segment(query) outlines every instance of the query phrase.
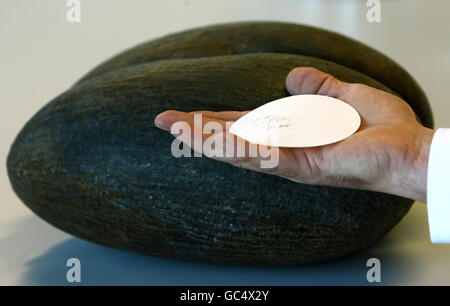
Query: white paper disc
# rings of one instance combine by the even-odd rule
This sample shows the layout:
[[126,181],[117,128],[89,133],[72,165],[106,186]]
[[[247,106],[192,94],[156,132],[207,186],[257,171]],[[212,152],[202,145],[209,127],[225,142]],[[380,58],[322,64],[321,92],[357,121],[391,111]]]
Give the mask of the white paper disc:
[[291,96],[276,100],[263,105],[248,113],[232,124],[229,132],[254,144],[259,144],[268,146],[285,147],[308,147],[319,146],[337,142],[348,137],[357,131],[361,122],[358,112],[349,104],[338,99],[326,96],[309,94]]

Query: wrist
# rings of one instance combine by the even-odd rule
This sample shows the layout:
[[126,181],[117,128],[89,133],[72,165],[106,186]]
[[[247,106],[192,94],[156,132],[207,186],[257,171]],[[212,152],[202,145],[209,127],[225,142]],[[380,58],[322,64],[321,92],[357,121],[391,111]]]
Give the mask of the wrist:
[[409,198],[426,203],[427,195],[427,186],[428,164],[431,144],[435,130],[421,126],[413,134],[411,145],[408,154],[410,156],[408,164],[400,170],[401,175],[399,179],[400,186],[397,187],[400,189],[400,195]]

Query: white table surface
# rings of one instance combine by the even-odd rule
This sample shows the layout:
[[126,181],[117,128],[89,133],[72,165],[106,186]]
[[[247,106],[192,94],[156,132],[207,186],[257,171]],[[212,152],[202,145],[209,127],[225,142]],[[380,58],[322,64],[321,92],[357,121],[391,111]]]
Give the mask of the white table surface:
[[154,285],[264,285],[345,284],[366,285],[366,260],[374,256],[381,260],[382,284],[397,285],[450,284],[450,245],[432,245],[429,240],[426,205],[418,202],[396,228],[370,249],[338,261],[302,267],[276,268],[234,267],[185,262],[141,255],[115,250],[77,239],[54,228],[31,213],[20,201],[11,189],[6,173],[6,157],[13,139],[28,119],[47,102],[66,89],[93,66],[124,49],[152,38],[192,27],[222,22],[245,20],[271,20],[288,21],[314,25],[339,32],[362,41],[387,54],[407,69],[424,88],[434,111],[436,127],[450,127],[449,73],[450,69],[450,0],[412,0],[382,1],[382,22],[369,24],[364,17],[368,9],[361,0],[321,1],[219,0],[143,1],[82,0],[82,22],[78,24],[67,23],[65,0],[1,0],[0,5],[0,155],[2,159],[0,166],[0,285],[27,285],[66,284],[66,259],[73,257],[80,258],[82,269],[82,284],[89,285],[125,284]]

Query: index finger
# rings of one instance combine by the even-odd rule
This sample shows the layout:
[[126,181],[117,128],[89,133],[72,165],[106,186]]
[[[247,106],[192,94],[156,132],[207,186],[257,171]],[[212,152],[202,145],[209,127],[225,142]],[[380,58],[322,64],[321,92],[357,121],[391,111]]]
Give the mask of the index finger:
[[201,114],[202,116],[203,117],[225,121],[235,121],[237,120],[246,114],[251,111],[222,111],[218,112],[203,110],[205,111],[193,111],[189,113],[194,114]]

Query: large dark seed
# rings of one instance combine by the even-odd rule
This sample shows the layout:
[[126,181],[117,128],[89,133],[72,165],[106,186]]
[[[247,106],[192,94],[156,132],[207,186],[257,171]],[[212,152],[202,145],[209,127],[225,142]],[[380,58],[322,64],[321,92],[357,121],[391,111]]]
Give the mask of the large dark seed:
[[[8,156],[8,171],[13,188],[26,205],[42,218],[59,228],[79,237],[114,247],[168,257],[236,264],[288,265],[315,262],[339,257],[369,246],[390,230],[408,211],[413,201],[386,194],[359,190],[303,185],[278,177],[251,172],[206,158],[174,158],[170,150],[172,136],[154,127],[153,120],[159,112],[169,109],[188,111],[203,109],[218,110],[247,110],[287,95],[284,82],[288,72],[296,66],[313,66],[346,81],[363,83],[404,97],[404,93],[416,92],[418,99],[411,105],[419,118],[431,125],[428,103],[417,86],[407,78],[408,89],[394,79],[389,83],[384,82],[383,73],[363,58],[358,61],[367,64],[343,65],[325,60],[325,44],[330,33],[295,25],[257,23],[206,28],[160,39],[128,52],[101,66],[73,87],[49,103],[28,122],[17,137]],[[229,40],[230,56],[211,50],[225,50],[224,45],[217,42],[225,35],[246,37],[259,28],[266,28],[268,44],[239,44]],[[290,43],[294,47],[294,37],[301,28],[305,36],[314,34],[314,41],[298,38],[303,47],[294,52],[289,49],[273,50],[274,46]],[[320,55],[313,57],[284,53],[299,53],[311,45],[308,55]],[[367,48],[350,40],[349,50],[356,47],[363,51]],[[331,50],[333,56],[338,59],[346,49]],[[397,68],[392,71],[407,73],[391,62],[385,63]],[[334,33],[337,41],[349,41]],[[372,67],[373,73],[367,74],[367,67]],[[279,33],[280,26],[284,31],[284,35],[270,33]]]

